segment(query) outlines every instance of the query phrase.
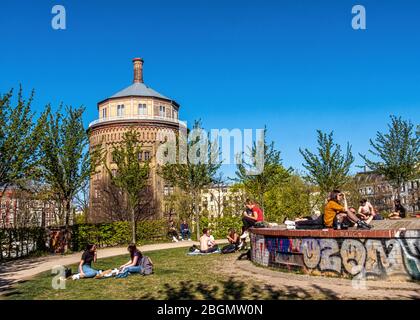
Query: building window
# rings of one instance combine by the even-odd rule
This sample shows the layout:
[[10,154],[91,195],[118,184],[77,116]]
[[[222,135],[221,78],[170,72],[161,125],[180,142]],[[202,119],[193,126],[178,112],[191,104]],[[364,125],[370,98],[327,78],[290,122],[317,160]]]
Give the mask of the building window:
[[142,154],[141,150],[138,154],[138,160],[141,161],[142,161]]
[[159,116],[161,117],[165,117],[165,106],[160,106],[159,111]]
[[145,151],[144,154],[144,160],[147,161],[150,159],[150,152],[149,151]]
[[124,106],[123,104],[121,105],[117,105],[117,116],[123,116],[124,114]]
[[107,108],[103,108],[102,111],[102,118],[106,118],[107,116]]
[[139,104],[138,107],[138,114],[141,115],[147,115],[147,109],[146,104]]
[[117,171],[116,169],[112,169],[111,172],[113,177],[116,177]]

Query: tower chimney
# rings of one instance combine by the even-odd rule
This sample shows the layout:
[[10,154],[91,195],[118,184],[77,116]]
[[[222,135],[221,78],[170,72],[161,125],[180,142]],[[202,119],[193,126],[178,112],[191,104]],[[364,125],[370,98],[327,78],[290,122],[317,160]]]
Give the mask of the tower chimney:
[[143,83],[143,64],[144,62],[142,58],[134,58],[133,60],[134,78],[133,83]]

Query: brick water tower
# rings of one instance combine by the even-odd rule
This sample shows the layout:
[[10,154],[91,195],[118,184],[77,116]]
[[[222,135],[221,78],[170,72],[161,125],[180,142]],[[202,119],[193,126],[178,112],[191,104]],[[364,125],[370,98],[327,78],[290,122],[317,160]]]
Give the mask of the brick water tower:
[[[149,191],[151,199],[149,207],[152,211],[153,217],[158,218],[163,216],[164,211],[162,199],[165,191],[169,188],[161,177],[157,175],[156,150],[162,141],[158,141],[158,130],[171,131],[177,134],[182,123],[179,119],[179,103],[161,94],[147,86],[143,80],[143,59],[136,57],[133,61],[134,78],[131,85],[111,96],[97,103],[98,119],[89,124],[89,138],[90,148],[94,148],[100,145],[108,151],[106,162],[112,173],[117,171],[116,165],[113,161],[111,153],[113,144],[122,141],[123,134],[133,128],[138,132],[143,151],[138,156],[139,161],[150,160]],[[97,169],[90,182],[90,203],[89,222],[103,222],[124,219],[123,215],[127,213],[124,207],[124,196],[110,184],[110,178],[105,166],[101,165]]]

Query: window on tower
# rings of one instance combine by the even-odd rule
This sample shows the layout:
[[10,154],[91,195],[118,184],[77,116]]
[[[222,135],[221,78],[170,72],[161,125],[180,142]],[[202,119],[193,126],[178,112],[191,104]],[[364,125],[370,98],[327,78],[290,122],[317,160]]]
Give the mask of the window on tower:
[[159,116],[161,117],[165,117],[165,106],[160,106],[159,111]]
[[149,151],[145,151],[144,154],[144,160],[147,161],[150,159],[150,152]]
[[107,114],[107,108],[103,108],[102,111],[102,118],[106,118]]
[[123,104],[121,105],[117,105],[117,116],[123,116],[124,114],[124,106]]
[[147,115],[147,109],[146,104],[139,104],[138,107],[138,114],[141,115]]

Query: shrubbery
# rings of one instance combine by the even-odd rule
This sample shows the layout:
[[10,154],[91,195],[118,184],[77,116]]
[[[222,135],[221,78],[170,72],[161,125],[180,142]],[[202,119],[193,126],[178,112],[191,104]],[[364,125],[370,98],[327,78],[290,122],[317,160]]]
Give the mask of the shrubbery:
[[212,231],[212,235],[217,239],[225,239],[228,234],[228,230],[233,227],[236,231],[236,232],[240,234],[242,225],[241,216],[229,215],[225,215],[225,216],[214,218],[202,217],[200,220],[200,228],[210,228]]
[[[131,241],[131,231],[130,222],[123,221],[119,222],[92,224],[80,224],[72,226],[72,251],[78,251],[83,250],[87,243],[94,243],[101,247],[124,245],[128,245]],[[162,239],[166,237],[167,229],[167,222],[163,219],[158,220],[146,220],[137,223],[137,229],[136,234],[138,242],[144,241]]]

